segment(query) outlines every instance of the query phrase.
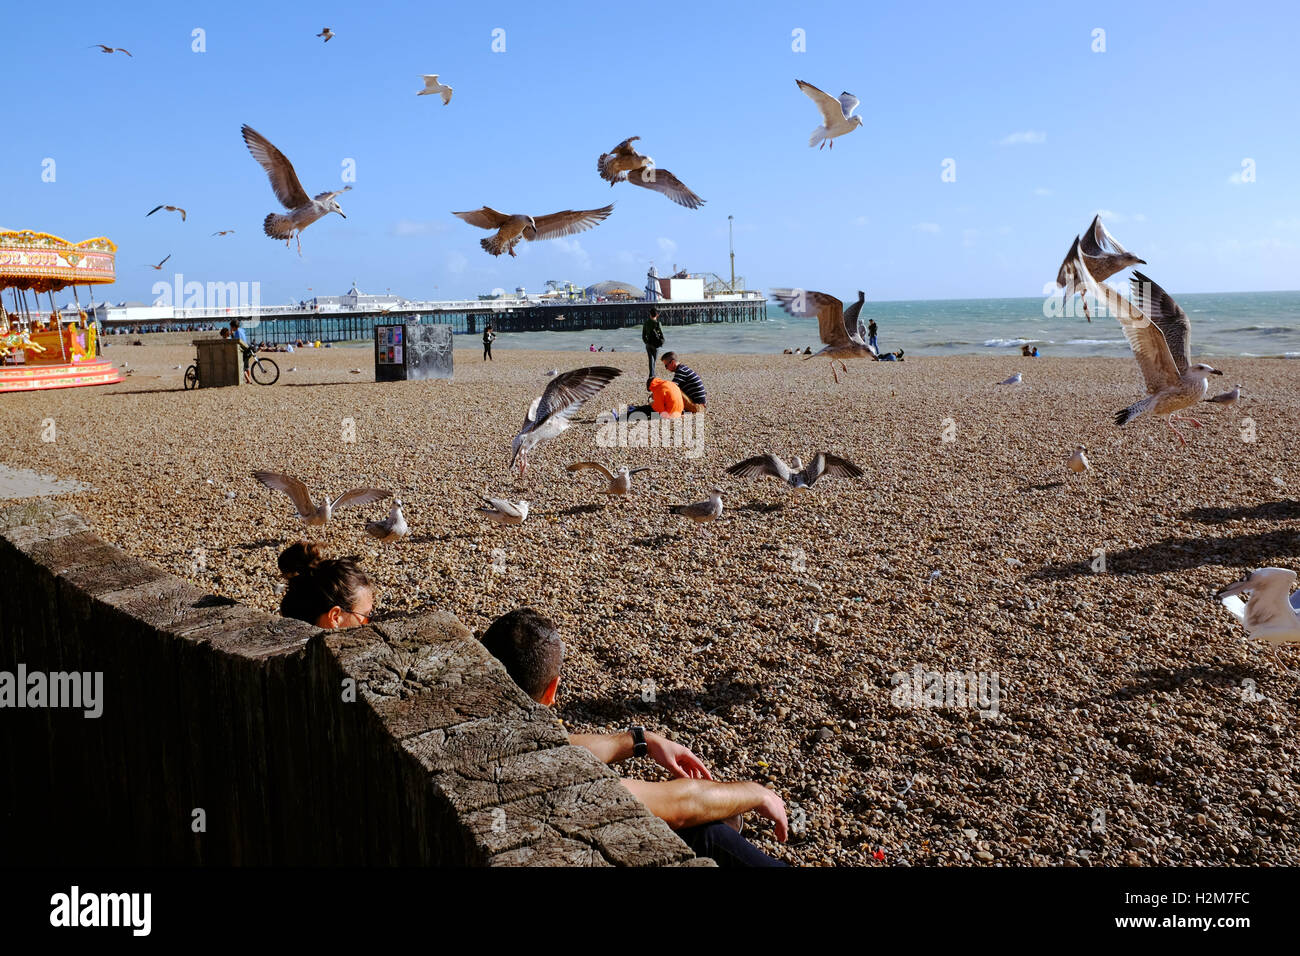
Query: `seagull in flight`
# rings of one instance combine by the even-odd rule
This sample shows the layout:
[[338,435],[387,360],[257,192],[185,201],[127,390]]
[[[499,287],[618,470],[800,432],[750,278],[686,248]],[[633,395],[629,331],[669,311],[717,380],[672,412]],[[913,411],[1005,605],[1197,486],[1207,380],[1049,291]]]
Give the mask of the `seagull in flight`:
[[180,207],[169,205],[160,205],[155,207],[146,214],[147,216],[151,216],[159,210],[164,210],[181,213],[182,221],[186,221],[187,215],[186,210]]
[[124,48],[118,48],[112,47],[102,44],[92,44],[92,46],[99,47],[103,53],[108,54],[119,52],[126,54],[128,57],[132,57],[132,54]]
[[772,295],[786,312],[796,317],[817,317],[819,322],[819,335],[824,347],[809,358],[825,355],[830,358],[834,380],[838,383],[838,374],[835,367],[836,360],[847,373],[843,358],[876,358],[876,354],[867,344],[867,329],[859,315],[866,297],[863,291],[858,291],[858,300],[845,312],[842,301],[826,293],[796,289],[772,289]]
[[[1077,236],[1058,272],[1056,284],[1063,288],[1063,304],[1076,292],[1087,291],[1081,272],[1084,267],[1096,282],[1101,283],[1129,266],[1147,263],[1130,253],[1111,235],[1097,215],[1081,238]],[[1091,321],[1085,296],[1083,303],[1084,316]]]
[[330,28],[326,27],[320,32],[314,36],[319,38],[323,38],[323,42],[326,43],[336,35]]
[[266,171],[276,197],[288,211],[288,215],[272,213],[264,219],[264,231],[270,238],[286,240],[286,248],[296,233],[298,242],[298,250],[301,257],[301,232],[308,226],[329,213],[334,212],[347,219],[334,197],[352,189],[350,185],[340,190],[323,192],[313,197],[308,197],[287,157],[258,132],[245,124],[240,130],[252,156]]
[[609,152],[599,155],[597,166],[599,175],[612,186],[619,182],[627,182],[659,192],[674,202],[690,209],[695,209],[706,203],[669,171],[657,167],[651,157],[639,153],[629,145],[641,137],[633,136],[620,143]]
[[863,125],[862,117],[852,115],[860,103],[858,98],[847,92],[842,92],[838,98],[833,97],[816,87],[801,80],[795,80],[798,86],[817,106],[823,117],[823,124],[815,129],[810,138],[809,147],[820,144],[819,149],[824,147],[829,143],[833,150],[833,139],[846,134]]
[[1144,378],[1148,394],[1146,398],[1118,411],[1115,416],[1116,425],[1122,426],[1142,415],[1148,413],[1163,417],[1185,447],[1186,441],[1174,423],[1185,420],[1197,429],[1203,424],[1194,418],[1173,414],[1199,403],[1209,392],[1208,376],[1224,374],[1206,363],[1190,364],[1190,322],[1184,310],[1160,287],[1143,274],[1135,272],[1130,282],[1131,302],[1112,288],[1095,280],[1080,258],[1075,271],[1083,280],[1089,294],[1103,302],[1120,323]]
[[395,498],[388,518],[380,521],[366,521],[365,526],[366,533],[384,543],[389,543],[399,541],[408,535],[410,530],[402,511],[402,502],[400,498]]
[[416,95],[420,96],[427,95],[436,94],[440,95],[444,105],[450,104],[453,92],[453,88],[440,82],[437,74],[432,75],[421,75],[425,83],[425,89],[418,91]]
[[213,236],[223,236],[228,234],[232,234],[236,231],[232,229],[228,230],[223,230],[210,234]]
[[477,210],[451,213],[470,225],[496,231],[496,235],[481,240],[481,247],[493,256],[499,256],[504,252],[515,258],[515,248],[522,238],[530,241],[568,236],[588,230],[607,218],[613,210],[613,203],[599,209],[589,210],[567,210],[538,217],[522,214],[506,214],[485,206]]
[[[1278,649],[1279,645],[1300,643],[1300,591],[1289,593],[1297,580],[1296,572],[1286,569],[1269,567],[1249,571],[1243,579],[1228,586],[1217,592],[1216,597],[1245,627],[1250,638],[1264,641],[1270,645],[1275,659],[1283,666]],[[1242,601],[1241,594],[1247,594],[1247,600]]]
[[261,470],[253,472],[253,477],[270,489],[283,492],[291,499],[304,523],[310,526],[324,526],[338,509],[369,504],[391,497],[391,492],[377,488],[361,487],[346,491],[333,499],[325,498],[319,506],[315,505],[305,484],[297,478],[286,474]]
[[554,438],[568,428],[572,417],[580,407],[622,373],[619,369],[603,366],[581,368],[560,374],[549,381],[542,395],[531,402],[520,430],[512,441],[511,469],[518,463],[520,476],[524,474],[528,465],[528,453],[542,442]]
[[801,458],[795,456],[793,468],[775,454],[768,453],[748,458],[727,468],[729,474],[750,478],[766,476],[776,477],[796,491],[807,491],[823,476],[850,478],[861,477],[865,472],[856,464],[828,452],[818,452],[806,468]]
[[147,263],[147,267],[151,268],[157,271],[161,271],[162,268],[166,261],[167,261],[171,258],[171,254],[168,254],[165,258],[156,265],[148,264]]
[[477,510],[490,520],[497,524],[521,525],[527,517],[529,512],[530,503],[526,500],[515,502],[500,498],[492,498],[484,496],[484,500],[488,502],[489,507],[479,507]]
[[586,469],[596,470],[607,478],[607,486],[603,493],[607,495],[618,496],[624,496],[630,493],[632,485],[631,476],[637,473],[653,470],[649,467],[630,468],[625,465],[612,472],[603,465],[593,462],[578,462],[569,465],[566,470],[571,474]]

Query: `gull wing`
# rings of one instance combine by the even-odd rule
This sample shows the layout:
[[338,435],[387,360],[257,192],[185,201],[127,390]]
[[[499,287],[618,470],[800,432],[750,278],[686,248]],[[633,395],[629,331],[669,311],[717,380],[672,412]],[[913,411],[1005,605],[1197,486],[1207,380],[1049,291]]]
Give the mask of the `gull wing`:
[[309,198],[301,184],[292,165],[285,155],[280,151],[263,136],[245,124],[241,130],[245,142],[252,156],[266,171],[277,199],[288,209],[295,209],[309,202]]
[[603,465],[593,462],[577,462],[567,466],[566,471],[573,473],[585,469],[593,469],[598,471],[606,477],[610,481],[614,480],[614,475]]
[[861,320],[860,313],[865,301],[865,293],[859,290],[858,295],[858,300],[850,305],[843,313],[843,320],[846,331],[850,338],[855,340],[861,344],[866,344],[867,336],[867,330],[866,323]]
[[1107,309],[1120,323],[1140,368],[1149,394],[1153,394],[1165,388],[1181,382],[1181,374],[1160,328],[1134,305],[1109,286],[1097,282],[1080,258],[1075,271],[1084,281],[1087,290],[1096,299],[1105,303]]
[[784,482],[788,482],[793,474],[789,466],[777,455],[770,453],[760,455],[749,458],[730,466],[726,471],[730,474],[750,478],[769,476],[777,477]]
[[332,191],[326,191],[316,195],[313,199],[317,201],[326,201],[334,198],[334,197],[351,190],[352,186],[349,185],[340,190]]
[[860,467],[845,459],[827,452],[819,452],[805,469],[803,473],[806,483],[810,486],[816,482],[821,476],[826,475],[833,477],[861,477],[864,473]]
[[509,517],[522,518],[522,511],[513,503],[505,499],[484,497],[484,499],[497,511]]
[[494,230],[501,228],[511,217],[492,208],[484,206],[477,210],[451,213],[469,224],[480,228]]
[[666,169],[650,166],[642,169],[639,173],[633,172],[628,174],[626,181],[661,193],[674,202],[687,208],[694,210],[706,202],[684,185],[679,179]]
[[851,117],[860,104],[860,100],[855,96],[847,92],[842,92],[838,99],[841,105],[844,119],[847,120]]
[[1223,605],[1240,623],[1244,624],[1246,617],[1246,602],[1236,595],[1230,595],[1220,599]]
[[346,507],[365,505],[391,497],[391,492],[380,489],[364,487],[351,489],[341,494],[331,502],[331,511]]
[[772,289],[772,295],[790,315],[797,317],[810,317],[815,314],[819,321],[819,337],[825,346],[848,346],[852,341],[846,330],[843,314],[843,306],[840,300],[826,293],[792,289]]
[[844,110],[844,105],[841,100],[831,96],[818,88],[801,80],[796,80],[798,87],[815,103],[823,118],[824,125],[829,128],[842,124],[846,117]]
[[310,517],[315,513],[316,507],[311,498],[310,492],[302,481],[290,475],[265,471],[254,471],[253,477],[270,489],[284,492],[291,500],[301,517]]
[[539,217],[534,217],[535,229],[530,226],[524,229],[524,236],[529,240],[556,238],[583,232],[593,227],[605,219],[612,213],[613,203],[599,209],[591,210],[567,210]]
[[597,366],[582,368],[564,373],[552,379],[542,395],[530,408],[530,417],[524,431],[537,429],[549,421],[567,422],[583,403],[598,393],[615,378],[622,374],[621,370],[612,367]]
[[1190,363],[1190,321],[1186,313],[1167,292],[1143,274],[1135,271],[1130,281],[1130,293],[1135,304],[1161,331],[1180,374],[1185,373]]
[[598,157],[597,168],[601,177],[612,184],[618,181],[625,170],[639,167],[644,158],[633,149],[630,144],[641,137],[633,136],[616,145],[609,153],[603,153]]

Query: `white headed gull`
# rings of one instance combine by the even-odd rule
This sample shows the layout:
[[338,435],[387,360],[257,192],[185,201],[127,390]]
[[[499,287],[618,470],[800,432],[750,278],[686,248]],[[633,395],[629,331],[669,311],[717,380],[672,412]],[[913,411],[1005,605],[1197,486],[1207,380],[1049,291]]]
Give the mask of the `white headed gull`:
[[453,88],[444,84],[440,84],[437,73],[432,75],[422,75],[426,88],[416,93],[421,96],[435,94],[440,95],[444,105],[448,105],[451,100],[453,92]]
[[795,80],[798,86],[817,106],[823,117],[823,124],[814,130],[810,138],[809,147],[820,144],[819,149],[830,143],[833,149],[833,139],[846,134],[863,125],[862,117],[852,115],[859,105],[859,99],[846,91],[837,98],[833,97],[816,87],[801,80]]
[[1226,407],[1230,407],[1236,404],[1241,395],[1242,384],[1236,384],[1232,390],[1218,394],[1205,399],[1206,402],[1216,403]]
[[726,469],[729,474],[752,478],[764,476],[776,477],[795,490],[801,491],[810,489],[823,475],[848,478],[861,477],[864,473],[860,467],[849,461],[827,452],[818,452],[806,468],[800,458],[795,456],[793,468],[785,463],[779,456],[769,453],[752,457],[737,463]]
[[332,211],[347,219],[334,197],[352,189],[350,185],[340,190],[323,192],[310,198],[302,186],[290,161],[266,138],[245,124],[240,130],[252,156],[266,171],[277,198],[288,211],[287,215],[276,213],[268,214],[264,221],[264,234],[275,239],[284,239],[287,245],[296,234],[298,241],[298,250],[301,256],[301,232],[308,226]]
[[1067,466],[1073,473],[1081,473],[1090,469],[1090,464],[1086,456],[1086,447],[1082,445],[1078,445],[1067,461]]
[[685,517],[697,523],[714,522],[723,512],[722,493],[720,489],[715,487],[710,492],[708,497],[704,501],[688,504],[670,506],[669,511],[673,514]]
[[551,379],[542,395],[531,403],[521,429],[512,441],[511,469],[518,463],[521,476],[526,470],[528,465],[528,453],[541,442],[554,438],[569,426],[570,420],[583,403],[595,395],[622,373],[619,369],[595,365],[566,372]]
[[874,359],[878,356],[867,344],[866,326],[859,316],[865,300],[864,292],[858,291],[858,300],[845,310],[842,301],[827,293],[799,289],[775,288],[771,293],[786,312],[795,317],[817,317],[819,324],[819,336],[825,347],[810,357],[825,355],[830,358],[833,377],[838,382],[835,364],[839,360],[840,368],[848,370],[842,359],[849,357]]
[[650,467],[629,468],[625,465],[612,472],[603,465],[593,462],[578,462],[569,465],[566,470],[571,473],[586,469],[596,470],[606,477],[608,484],[603,493],[607,495],[624,496],[630,493],[632,485],[631,476],[637,473],[652,470]]
[[1006,385],[1016,385],[1022,382],[1022,372],[1016,372],[1016,373],[997,384]]
[[[1217,592],[1216,597],[1244,626],[1250,638],[1266,642],[1271,646],[1275,659],[1282,663],[1278,652],[1278,645],[1300,643],[1300,591],[1289,593],[1297,578],[1296,572],[1286,569],[1269,567],[1249,571],[1243,579],[1228,586]],[[1245,593],[1249,600],[1243,601],[1238,595]]]
[[301,480],[287,474],[264,471],[254,471],[253,476],[268,488],[283,492],[291,499],[304,523],[311,526],[325,525],[332,516],[333,512],[341,508],[368,504],[390,497],[392,492],[380,489],[367,487],[355,488],[344,492],[332,500],[325,498],[319,507],[313,503],[309,490]]
[[388,518],[380,521],[367,521],[365,525],[365,532],[383,543],[397,542],[409,534],[409,528],[402,511],[402,502],[400,498],[395,498]]
[[491,498],[485,496],[484,500],[488,502],[489,507],[479,507],[477,510],[496,524],[519,525],[527,518],[530,504],[527,500],[512,502],[506,499],[496,498]]

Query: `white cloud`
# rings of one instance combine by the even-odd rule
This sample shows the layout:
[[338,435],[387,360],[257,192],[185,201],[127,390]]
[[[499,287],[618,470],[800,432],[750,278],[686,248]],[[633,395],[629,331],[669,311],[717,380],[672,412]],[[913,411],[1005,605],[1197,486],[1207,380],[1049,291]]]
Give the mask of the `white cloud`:
[[571,240],[560,237],[549,241],[573,258],[577,267],[584,270],[589,270],[593,264],[589,254],[577,239]]
[[1147,217],[1143,213],[1129,214],[1123,214],[1113,210],[1105,209],[1096,209],[1095,215],[1100,216],[1104,221],[1114,224],[1129,222],[1143,223],[1147,221]]
[[670,258],[676,254],[678,246],[672,239],[661,237],[657,239],[657,244],[660,251],[664,256]]
[[941,225],[931,222],[921,222],[916,224],[913,228],[920,232],[932,234],[939,234],[941,231]]
[[1053,191],[1044,187],[1038,187],[1034,189],[1034,195],[1044,197],[1053,195]]
[[1041,131],[1028,130],[1014,132],[1008,135],[1001,140],[999,145],[1006,146],[1038,144],[1044,143],[1047,137],[1046,133]]

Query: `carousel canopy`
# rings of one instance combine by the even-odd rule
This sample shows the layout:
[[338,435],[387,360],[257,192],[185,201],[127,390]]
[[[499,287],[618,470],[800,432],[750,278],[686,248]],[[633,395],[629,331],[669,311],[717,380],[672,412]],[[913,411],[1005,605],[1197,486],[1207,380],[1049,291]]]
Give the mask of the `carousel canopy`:
[[111,283],[115,281],[115,262],[116,244],[102,237],[72,243],[53,235],[26,230],[14,231],[0,230],[0,287],[34,291],[38,293],[58,291],[70,285]]

